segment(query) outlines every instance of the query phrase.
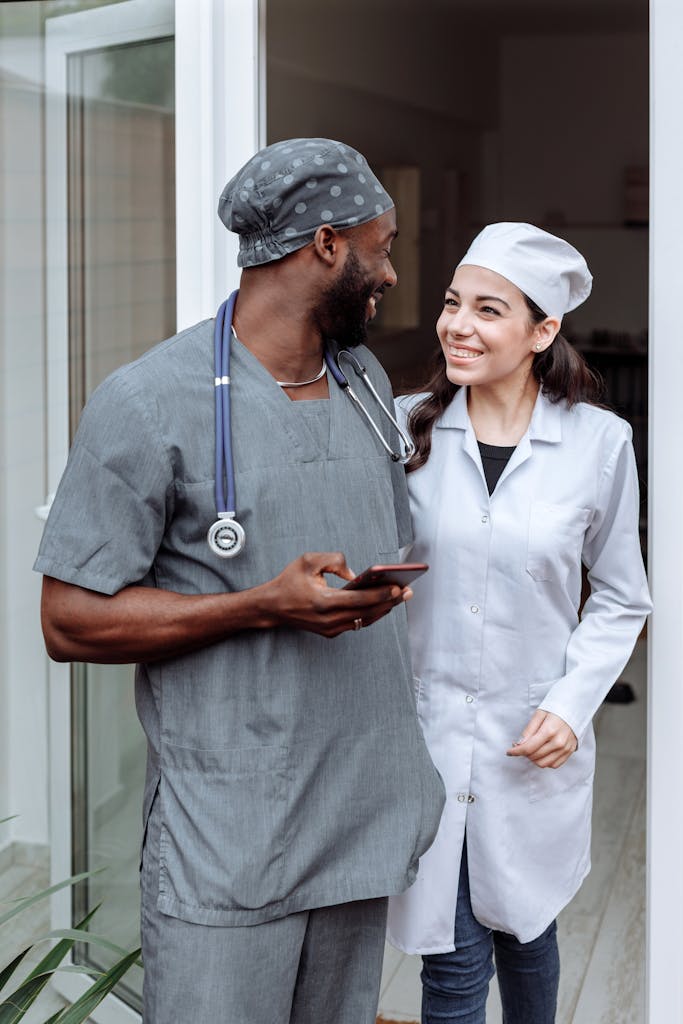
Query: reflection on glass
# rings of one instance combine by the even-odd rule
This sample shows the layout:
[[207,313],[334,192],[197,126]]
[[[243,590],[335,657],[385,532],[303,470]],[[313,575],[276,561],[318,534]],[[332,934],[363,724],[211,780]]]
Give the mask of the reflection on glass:
[[[174,43],[172,39],[157,39],[70,56],[68,68],[69,293],[70,403],[72,432],[86,398],[105,376],[175,331]],[[74,871],[107,868],[75,893],[74,918],[79,918],[101,901],[95,930],[127,949],[138,943],[138,871],[145,756],[145,741],[134,709],[133,670],[131,666],[73,666],[73,699]],[[78,947],[79,960],[97,967],[108,967],[117,957],[98,947]],[[137,968],[126,976],[124,997],[139,1006],[142,973]]]

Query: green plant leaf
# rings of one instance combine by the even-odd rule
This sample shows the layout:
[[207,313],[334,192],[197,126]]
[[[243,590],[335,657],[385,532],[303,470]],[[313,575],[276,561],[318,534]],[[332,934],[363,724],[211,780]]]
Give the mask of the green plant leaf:
[[[53,1014],[44,1024],[81,1024],[117,984],[129,968],[135,964],[142,966],[139,948],[127,953],[120,947],[100,936],[90,934],[86,929],[100,905],[98,904],[75,928],[54,931],[43,938],[60,938],[60,940],[34,968],[15,992],[0,1003],[0,1024],[15,1024],[20,1021],[56,971],[74,971],[80,974],[89,974],[97,979],[76,1003]],[[77,942],[91,942],[124,955],[106,973],[87,968],[67,966],[61,968],[61,962]],[[29,907],[63,889],[107,869],[100,868],[93,871],[82,872],[35,894],[10,901],[13,908],[0,916],[0,927]],[[0,990],[5,986],[18,966],[32,947],[28,947],[0,972]]]
[[121,959],[96,982],[71,1006],[66,1009],[57,1019],[58,1024],[82,1024],[91,1013],[114,987],[128,970],[139,958],[142,949],[137,948]]
[[23,984],[6,1000],[0,1006],[0,1024],[14,1024],[22,1019],[29,1008],[47,983],[52,974],[48,973],[44,976],[32,980]]
[[86,975],[93,978],[101,977],[105,973],[103,970],[79,964],[80,965],[70,965],[57,967],[54,973],[72,973],[80,975]]
[[[46,972],[52,973],[61,962],[65,953],[55,962],[55,952],[58,948],[66,945],[66,953],[72,948],[76,941],[81,940],[68,939],[54,946],[27,977],[27,981]],[[97,904],[76,926],[74,930],[78,936],[87,936],[88,932],[86,930],[91,920],[99,909],[102,904]]]
[[[49,981],[52,976],[53,971],[47,970],[24,981],[16,991],[0,1004],[0,1024],[13,1024],[23,1018],[25,1014]],[[57,945],[53,950],[60,958],[64,957],[73,943],[66,943]]]
[[29,946],[22,952],[8,965],[4,968],[0,974],[0,991],[3,989],[18,966],[29,951],[32,948]]
[[72,938],[78,942],[97,945],[105,948],[117,953],[119,957],[127,955],[129,950],[119,946],[101,936],[90,932],[84,933],[76,929],[58,929],[50,932],[44,938]]
[[[21,985],[8,997],[0,1005],[0,1024],[14,1024],[22,1018],[51,978],[54,971],[74,945],[75,939],[64,939],[52,948],[30,973]],[[78,928],[85,928],[99,908],[95,907],[79,924]]]
[[15,904],[11,910],[0,916],[0,926],[1,926],[30,906],[48,897],[54,893],[69,886],[74,885],[86,878],[99,873],[105,869],[101,868],[94,871],[84,872],[69,878],[46,889],[27,897],[22,897],[17,900],[9,901]]
[[58,1024],[59,1019],[64,1010],[60,1010],[48,1019],[44,1024]]

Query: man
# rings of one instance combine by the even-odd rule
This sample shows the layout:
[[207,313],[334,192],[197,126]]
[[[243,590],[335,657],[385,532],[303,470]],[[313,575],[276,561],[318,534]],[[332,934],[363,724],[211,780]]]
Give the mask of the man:
[[[149,750],[144,812],[142,915],[146,1024],[188,1021],[235,1024],[370,1024],[376,1015],[387,896],[404,890],[414,879],[417,860],[434,836],[443,800],[442,785],[427,755],[415,714],[402,603],[409,594],[396,586],[344,591],[340,583],[375,561],[394,561],[410,536],[403,469],[391,461],[361,414],[325,369],[323,350],[360,345],[383,292],[397,282],[389,254],[396,231],[394,205],[360,154],[336,141],[297,139],[270,146],[251,159],[225,187],[218,209],[223,222],[240,236],[241,285],[234,310],[230,368],[231,432],[225,458],[234,468],[237,519],[245,531],[245,547],[234,558],[221,558],[207,543],[207,529],[216,518],[214,388],[229,377],[213,365],[214,322],[198,323],[115,373],[96,391],[85,409],[35,568],[44,573],[43,624],[49,654],[59,660],[138,663],[135,695]],[[392,401],[387,381],[371,353],[357,349],[384,401]],[[398,443],[392,427],[374,413],[390,446]]]

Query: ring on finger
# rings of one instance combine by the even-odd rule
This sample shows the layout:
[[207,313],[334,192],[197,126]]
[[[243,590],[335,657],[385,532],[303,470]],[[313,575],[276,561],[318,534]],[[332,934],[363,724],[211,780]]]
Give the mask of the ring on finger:
[[362,618],[355,618],[353,621],[353,626],[354,630],[358,630],[362,628],[363,624]]

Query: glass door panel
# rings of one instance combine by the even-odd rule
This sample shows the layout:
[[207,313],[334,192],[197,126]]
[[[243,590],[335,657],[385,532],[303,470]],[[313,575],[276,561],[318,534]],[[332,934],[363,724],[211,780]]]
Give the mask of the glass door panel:
[[[45,18],[44,187],[45,199],[47,406],[47,489],[55,491],[81,411],[92,390],[112,370],[183,327],[209,316],[237,282],[236,241],[215,216],[215,200],[230,173],[258,148],[265,0],[42,0],[38,5]],[[51,898],[53,926],[62,928],[102,902],[92,927],[126,948],[138,941],[138,870],[145,743],[134,709],[132,667],[49,664],[52,880],[58,882],[71,872],[106,868],[77,889],[72,907],[70,891],[60,890]],[[129,973],[116,995],[93,1014],[93,1020],[122,1023],[138,1019],[142,975]],[[67,999],[79,998],[90,982],[81,972],[60,973],[54,984]],[[100,948],[80,946],[75,952],[75,963],[102,969],[112,961]]]
[[[67,80],[69,303],[69,411],[72,437],[82,408],[94,388],[115,368],[132,360],[154,344],[174,333],[176,320],[175,271],[175,192],[174,39],[156,38],[72,54],[68,57]],[[132,666],[73,665],[72,700],[73,872],[106,869],[80,886],[74,894],[73,920],[81,919],[95,904],[102,904],[93,925],[98,932],[127,949],[138,943],[138,869],[146,743],[135,713]],[[103,969],[113,963],[117,956],[91,945],[78,947],[76,962]],[[127,975],[121,993],[131,1005],[139,1006],[142,973],[137,967]]]

